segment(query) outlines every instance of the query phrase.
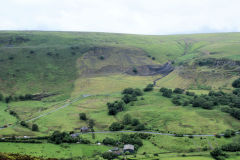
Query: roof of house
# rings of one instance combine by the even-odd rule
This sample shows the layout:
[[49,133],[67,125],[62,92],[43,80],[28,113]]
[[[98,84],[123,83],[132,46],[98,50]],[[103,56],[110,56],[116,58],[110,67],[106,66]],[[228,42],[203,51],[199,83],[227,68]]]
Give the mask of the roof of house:
[[124,145],[124,148],[122,149],[127,150],[134,150],[134,145],[128,144]]
[[88,130],[90,128],[83,126],[85,127],[81,127],[81,130]]

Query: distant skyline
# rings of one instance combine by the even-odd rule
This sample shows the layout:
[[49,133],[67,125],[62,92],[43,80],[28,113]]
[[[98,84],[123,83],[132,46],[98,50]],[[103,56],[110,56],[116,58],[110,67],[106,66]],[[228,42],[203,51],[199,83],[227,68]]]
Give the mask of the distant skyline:
[[129,34],[146,34],[156,35],[179,34],[202,33],[231,32],[240,32],[240,12],[239,8],[240,4],[240,0],[7,0],[1,2],[0,11],[0,30],[32,30],[55,31],[73,31],[96,32],[131,33]]

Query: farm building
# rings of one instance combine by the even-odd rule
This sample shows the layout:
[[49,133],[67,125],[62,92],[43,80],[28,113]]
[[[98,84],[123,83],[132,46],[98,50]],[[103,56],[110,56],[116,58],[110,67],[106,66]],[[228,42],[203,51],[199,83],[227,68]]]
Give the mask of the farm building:
[[126,152],[128,152],[133,153],[134,151],[134,145],[129,144],[125,144],[127,145],[124,145],[123,151]]

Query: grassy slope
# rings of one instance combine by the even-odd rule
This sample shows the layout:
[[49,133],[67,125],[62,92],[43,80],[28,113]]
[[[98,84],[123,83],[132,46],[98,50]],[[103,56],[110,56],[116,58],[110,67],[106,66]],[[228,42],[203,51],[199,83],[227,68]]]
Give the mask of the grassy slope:
[[[148,54],[155,57],[157,62],[163,63],[169,60],[175,60],[178,62],[190,61],[195,58],[200,57],[213,57],[220,58],[224,57],[236,60],[240,60],[239,51],[240,33],[208,34],[184,35],[162,36],[150,36],[138,35],[116,34],[105,33],[59,32],[0,32],[0,40],[3,40],[0,44],[0,67],[2,71],[0,75],[1,86],[0,84],[1,93],[12,94],[35,93],[44,91],[49,92],[60,92],[69,95],[73,89],[77,74],[76,61],[90,46],[111,46],[127,48],[140,48]],[[14,41],[9,45],[8,39],[14,39],[18,36],[31,39],[29,41],[22,43]],[[72,50],[71,46],[78,46],[79,49]],[[210,52],[214,52],[218,54],[211,55]],[[76,53],[76,55],[71,55],[72,51]],[[14,57],[14,59],[10,61],[9,57]],[[51,56],[46,54],[51,51]],[[106,60],[107,62],[112,63],[110,60]],[[29,53],[34,50],[33,54]]]
[[[113,101],[120,98],[119,92],[124,88],[129,87],[135,87],[142,88],[159,76],[148,77],[134,76],[112,73],[87,76],[81,76],[82,67],[84,63],[89,67],[96,70],[103,66],[114,64],[123,65],[129,65],[125,59],[122,61],[113,61],[122,57],[113,52],[112,57],[101,61],[97,58],[91,57],[85,61],[83,57],[89,53],[85,53],[90,47],[97,46],[104,46],[121,48],[142,49],[145,53],[155,57],[155,62],[145,55],[137,56],[129,54],[132,59],[139,63],[139,59],[144,58],[143,63],[152,64],[161,64],[170,60],[175,60],[177,64],[185,62],[192,62],[197,58],[209,57],[220,58],[228,58],[234,60],[240,60],[239,49],[240,33],[208,34],[161,36],[129,35],[119,34],[97,33],[53,32],[0,32],[0,66],[1,70],[0,77],[0,91],[6,95],[17,95],[29,93],[52,92],[61,94],[60,95],[48,98],[40,102],[29,101],[23,102],[13,102],[9,104],[9,108],[16,111],[22,120],[25,120],[40,114],[46,112],[63,103],[66,98],[78,96],[82,94],[105,94],[105,96],[90,97],[75,103],[69,107],[35,121],[40,127],[40,132],[31,132],[29,129],[23,128],[18,125],[1,131],[1,136],[14,134],[21,135],[44,135],[56,130],[69,131],[82,126],[86,126],[85,122],[79,120],[78,113],[85,112],[96,121],[96,130],[107,130],[108,126],[114,121],[119,121],[125,113],[129,113],[134,117],[139,117],[142,122],[146,123],[154,129],[166,132],[169,131],[181,133],[218,133],[228,128],[235,129],[239,129],[239,122],[228,115],[215,110],[209,112],[202,109],[194,109],[190,107],[176,107],[167,99],[160,96],[158,92],[148,93],[144,95],[145,100],[138,101],[134,106],[128,107],[126,112],[118,114],[116,117],[108,116],[107,113],[106,102]],[[160,80],[156,85],[174,88],[180,86],[186,88],[197,89],[212,86],[214,90],[221,86],[231,90],[229,77],[212,77],[205,74],[193,74],[191,70],[183,70],[193,77],[191,78],[182,77],[178,75],[182,70],[176,70],[166,77]],[[1,104],[0,119],[1,125],[8,123],[13,123],[18,121],[3,110],[7,109],[5,104]],[[23,43],[16,42],[10,45],[4,40],[13,38],[18,36],[25,37],[30,39],[30,41]],[[182,148],[182,142],[174,144],[176,142],[174,139],[170,146],[170,150],[175,151],[178,147]],[[199,73],[203,71],[210,73],[212,69],[200,67],[193,71]],[[176,157],[164,154],[162,159],[175,159]],[[78,46],[78,49],[71,49],[72,46]],[[225,73],[225,70],[218,70],[219,73]],[[145,146],[152,145],[148,142],[145,142]],[[231,81],[237,77],[235,75],[231,77]],[[165,140],[161,137],[162,141],[172,141],[169,139]],[[206,81],[206,78],[211,80],[212,82]],[[193,145],[186,144],[185,147]],[[210,53],[215,51],[215,55]],[[207,157],[201,159],[211,159]],[[195,156],[191,159],[197,159]],[[34,51],[33,55],[30,51]],[[10,57],[14,57],[11,61]],[[215,83],[217,79],[219,83]],[[196,91],[201,93],[204,91]]]

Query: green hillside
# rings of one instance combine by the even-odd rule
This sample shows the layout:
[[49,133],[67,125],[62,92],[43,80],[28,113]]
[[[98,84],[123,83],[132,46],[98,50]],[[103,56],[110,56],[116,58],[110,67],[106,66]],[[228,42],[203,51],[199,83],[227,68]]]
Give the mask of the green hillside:
[[[233,94],[232,82],[240,76],[240,33],[197,34],[187,35],[169,35],[163,36],[102,33],[72,32],[9,31],[0,31],[0,92],[3,96],[0,100],[0,137],[23,136],[49,136],[55,131],[78,132],[81,127],[88,126],[91,119],[95,122],[94,131],[109,131],[109,127],[114,122],[121,124],[126,115],[139,120],[139,125],[126,125],[123,130],[137,130],[140,124],[145,126],[145,131],[166,133],[180,135],[185,134],[196,135],[203,134],[212,135],[224,133],[228,129],[236,131],[240,129],[240,121],[231,109],[238,109],[240,92]],[[204,138],[195,137],[194,139],[186,137],[181,138],[170,136],[157,135],[143,141],[143,146],[139,148],[136,157],[129,155],[134,159],[154,159],[158,153],[160,159],[184,159],[183,153],[190,159],[212,159],[209,155],[210,150],[239,139],[239,135],[230,139],[224,138],[218,139],[214,137]],[[20,143],[16,146],[9,142],[0,143],[0,147],[5,149],[1,152],[28,154],[39,157],[48,158],[67,158],[83,156],[93,157],[95,151],[100,152],[106,151],[111,147],[103,145],[99,147],[95,144],[107,137],[118,139],[122,135],[109,133],[110,134],[96,134],[96,139],[87,134],[82,136],[89,140],[91,144],[70,145],[53,145],[44,140],[40,146],[42,153],[36,151],[35,145],[31,150],[23,152],[21,148],[28,148],[30,144]],[[124,109],[113,115],[109,114],[107,103],[124,100],[122,92],[126,87],[139,88],[142,92],[148,84],[155,84],[152,91],[144,92],[140,95],[126,95],[137,99],[123,105]],[[171,89],[180,88],[185,90],[182,94],[172,93],[171,97],[166,96],[158,90],[163,87]],[[79,113],[86,113],[88,120],[84,121],[79,119]],[[197,108],[192,106],[197,98],[202,100]],[[32,131],[32,124],[38,124],[39,131]],[[61,148],[65,148],[63,153],[57,154]],[[209,105],[213,108],[204,108],[203,104]],[[231,153],[233,159],[239,155]],[[74,155],[70,154],[70,149],[74,150]],[[188,92],[195,93],[189,97]],[[168,142],[164,146],[163,141]],[[213,95],[208,95],[210,91]],[[76,151],[80,149],[81,153]]]

